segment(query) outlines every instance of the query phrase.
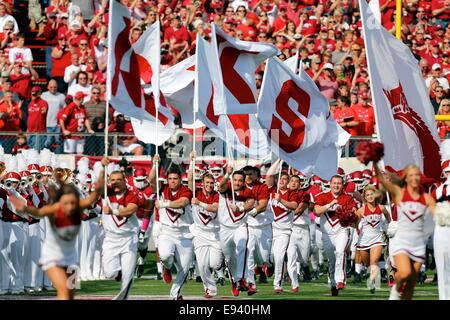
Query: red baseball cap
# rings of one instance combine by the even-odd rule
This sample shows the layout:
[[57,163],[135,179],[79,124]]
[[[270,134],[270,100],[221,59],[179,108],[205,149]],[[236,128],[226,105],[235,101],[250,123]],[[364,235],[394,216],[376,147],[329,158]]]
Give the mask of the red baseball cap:
[[32,87],[31,92],[37,92],[41,91],[41,87],[37,86],[33,86],[35,87]]
[[359,95],[360,98],[364,100],[368,99],[368,96],[366,92],[361,92]]
[[438,40],[434,40],[432,43],[432,46],[436,46],[435,47],[440,45],[440,42]]
[[235,19],[234,19],[230,17],[226,17],[223,22],[226,23],[230,23],[234,25],[236,24],[236,23]]
[[75,99],[79,99],[78,100],[82,99],[86,96],[88,95],[84,93],[85,92],[79,91],[77,93],[76,91],[75,98]]

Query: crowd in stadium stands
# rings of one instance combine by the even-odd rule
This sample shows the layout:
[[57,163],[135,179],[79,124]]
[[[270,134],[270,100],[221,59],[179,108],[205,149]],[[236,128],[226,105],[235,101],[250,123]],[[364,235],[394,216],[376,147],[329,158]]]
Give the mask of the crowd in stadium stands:
[[[356,0],[154,0],[121,0],[129,8],[132,16],[131,42],[135,42],[147,27],[160,18],[162,71],[195,53],[195,41],[197,32],[209,40],[212,22],[216,23],[228,34],[238,39],[274,43],[280,50],[279,58],[283,61],[298,51],[306,71],[315,81],[322,93],[329,99],[333,116],[342,127],[354,136],[370,136],[374,133],[374,117],[361,23]],[[104,129],[107,52],[108,0],[83,1],[79,0],[29,0],[28,9],[29,25],[18,25],[11,10],[18,10],[14,0],[0,3],[0,66],[1,80],[0,103],[0,131],[27,132],[61,132],[66,152],[83,152],[84,139],[69,135],[74,132],[98,132]],[[450,72],[450,0],[403,0],[402,37],[418,60],[436,114],[450,114],[449,86]],[[32,84],[39,77],[33,66],[33,55],[27,44],[30,29],[46,40],[47,85],[41,88]],[[389,32],[395,34],[395,0],[380,0],[382,23]],[[111,111],[110,130],[116,132],[133,132],[129,120]],[[121,153],[142,154],[147,150],[138,140],[126,138],[121,141]],[[44,136],[40,145],[62,151],[62,144],[57,136]],[[439,121],[437,124],[441,138],[450,137],[450,121]],[[264,68],[260,66],[256,75],[260,87]],[[26,143],[31,147],[35,146],[36,140],[29,136]]]

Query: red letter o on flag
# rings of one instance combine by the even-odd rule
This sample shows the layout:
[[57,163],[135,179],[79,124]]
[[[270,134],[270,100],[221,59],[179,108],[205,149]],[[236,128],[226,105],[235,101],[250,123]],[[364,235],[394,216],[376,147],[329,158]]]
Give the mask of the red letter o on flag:
[[[288,102],[292,98],[298,105],[298,112],[307,118],[310,107],[310,97],[307,93],[297,86],[293,80],[289,80],[284,82],[279,94],[276,99],[276,110],[278,114],[292,129],[289,135],[284,132],[282,128],[282,121],[277,116],[273,115],[269,135],[273,141],[277,143],[284,152],[291,153],[297,151],[303,143],[305,131],[305,123],[289,106]],[[274,135],[273,136],[274,130],[278,130],[278,134]]]

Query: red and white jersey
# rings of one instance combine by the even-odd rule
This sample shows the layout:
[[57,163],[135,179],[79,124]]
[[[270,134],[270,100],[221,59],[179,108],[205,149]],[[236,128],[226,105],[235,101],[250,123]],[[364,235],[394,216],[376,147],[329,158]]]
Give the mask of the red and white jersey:
[[360,223],[360,228],[359,228],[361,233],[370,234],[379,234],[382,232],[382,228],[383,216],[382,207],[379,205],[377,205],[374,211],[371,211],[368,206],[369,205],[364,205],[364,216],[361,218]]
[[336,196],[329,192],[318,195],[315,202],[315,205],[323,206],[329,204],[335,199],[337,200],[337,203],[328,209],[328,211],[324,213],[320,216],[320,226],[323,231],[327,232],[327,234],[332,235],[336,234],[348,227],[342,227],[336,214],[336,210],[341,206],[353,204],[356,208],[356,203],[352,196],[345,193],[341,193],[340,195]]
[[169,189],[168,185],[164,185],[161,191],[160,201],[175,201],[183,197],[189,199],[189,204],[183,208],[173,209],[175,208],[159,208],[159,221],[164,225],[174,228],[185,227],[189,227],[193,222],[190,203],[193,195],[191,190],[186,186],[182,185],[177,191],[173,191]]
[[[265,183],[257,182],[252,186],[246,186],[253,194],[255,200],[255,208],[258,204],[258,201],[265,200],[269,200],[270,193],[268,187]],[[273,217],[270,211],[266,210],[265,212],[261,212],[255,217],[249,215],[247,221],[249,226],[261,226],[269,224],[273,221],[272,217]]]
[[[106,235],[131,236],[137,235],[139,230],[139,225],[137,217],[134,212],[131,216],[127,217],[123,217],[117,216],[110,214],[103,214],[102,217],[103,224]],[[108,204],[112,209],[116,209],[118,210],[125,207],[130,203],[136,204],[138,207],[139,203],[139,200],[136,194],[131,191],[133,190],[128,189],[123,193],[119,195],[115,194],[112,189],[109,189],[107,195],[108,193]]]
[[54,237],[56,242],[61,242],[57,239],[63,239],[61,240],[70,241],[75,240],[80,228],[81,224],[81,214],[78,212],[71,216],[67,216],[60,208],[56,213],[54,217],[49,217],[51,229],[51,236]]
[[[233,204],[233,200],[230,181],[228,183],[228,190],[224,193],[220,193],[219,199],[219,203],[218,218],[220,224],[229,228],[236,228],[242,225],[247,223],[247,212],[235,212],[231,210],[230,205]],[[235,205],[243,207],[248,199],[253,199],[254,196],[250,189],[244,186],[242,190],[238,191],[235,191]]]
[[142,189],[135,188],[139,200],[139,204],[137,213],[137,217],[141,219],[143,218],[146,212],[145,211],[145,206],[146,200],[154,200],[156,199],[156,195],[153,191],[153,189],[149,186],[146,187]]
[[418,200],[413,200],[406,187],[404,188],[404,192],[402,200],[397,206],[397,213],[398,229],[406,231],[423,231],[425,215],[427,211],[427,207],[425,197],[425,192],[422,191]]
[[[196,226],[200,229],[204,231],[211,232],[219,232],[219,222],[217,218],[217,213],[207,211],[207,210],[197,205],[192,205],[192,210],[193,220]],[[204,203],[209,204],[219,203],[219,192],[214,191],[210,194],[207,197],[202,189],[197,189],[196,192],[196,198],[200,201]]]
[[[305,209],[302,213],[298,215],[294,215],[293,221],[293,225],[309,225],[310,221],[310,218],[308,212],[308,208],[305,208]],[[310,201],[310,196],[307,190],[300,190],[302,189],[295,191],[297,194],[298,204],[304,203],[309,205]]]
[[[316,185],[313,185],[307,189],[307,191],[309,194],[309,199],[311,203],[315,203],[317,196],[323,193],[320,186]],[[310,219],[314,221],[316,224],[320,224],[320,218],[315,216],[313,212],[311,210],[310,213]]]
[[[285,230],[289,230],[292,228],[292,224],[293,220],[294,210],[289,209],[279,201],[274,199],[275,193],[276,193],[276,189],[272,191],[270,197],[269,204],[272,211],[274,220],[272,224],[274,228],[279,229]],[[294,202],[298,203],[298,197],[297,192],[289,189],[283,191],[279,189],[280,199],[290,202]]]
[[431,191],[431,196],[437,201],[450,201],[450,183],[446,181],[446,182],[440,184],[436,186],[432,192]]
[[[8,222],[14,222],[21,221],[26,222],[29,216],[25,213],[17,213],[8,196],[8,194],[5,190],[0,188],[0,216],[3,221]],[[14,190],[9,192],[12,193],[17,197],[25,200],[17,191]]]

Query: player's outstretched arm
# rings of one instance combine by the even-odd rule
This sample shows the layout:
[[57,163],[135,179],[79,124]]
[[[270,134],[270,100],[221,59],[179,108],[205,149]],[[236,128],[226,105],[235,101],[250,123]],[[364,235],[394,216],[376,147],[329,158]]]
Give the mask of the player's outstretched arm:
[[38,208],[31,206],[27,206],[26,200],[25,202],[21,199],[10,193],[9,195],[9,199],[15,208],[18,212],[24,212],[32,215],[36,217],[42,217],[49,216],[55,213],[59,207],[59,203],[43,206],[42,208]]
[[[100,195],[103,193],[104,189],[104,182],[105,184],[104,177],[104,168],[100,173],[98,179],[95,184],[96,184],[96,187],[93,192],[89,193],[88,197],[84,199],[80,199],[80,200],[79,204],[81,209],[83,209],[90,208],[94,203],[98,201]],[[109,160],[105,157],[101,160],[103,167],[107,167]]]
[[398,186],[387,180],[384,175],[381,171],[378,165],[378,163],[374,162],[373,165],[375,172],[376,177],[381,184],[393,197],[395,203],[399,203],[402,199],[398,199],[402,196],[402,189]]
[[230,166],[228,166],[226,170],[226,173],[220,183],[218,187],[218,191],[221,193],[225,193],[227,191],[228,187],[228,182],[233,172],[233,168]]

